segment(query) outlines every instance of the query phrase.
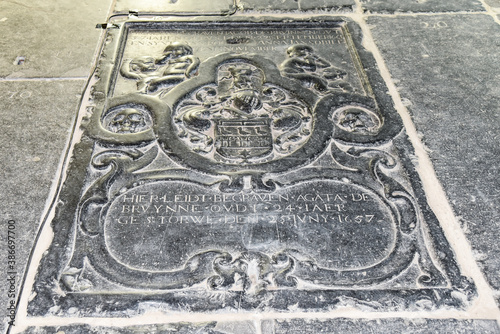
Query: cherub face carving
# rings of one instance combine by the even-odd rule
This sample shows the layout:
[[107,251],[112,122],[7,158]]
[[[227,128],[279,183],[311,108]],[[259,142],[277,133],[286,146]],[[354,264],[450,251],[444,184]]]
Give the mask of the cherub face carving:
[[117,133],[135,133],[141,130],[145,126],[145,122],[144,115],[136,109],[131,108],[127,108],[116,114],[109,124],[110,130]]
[[157,68],[155,62],[155,57],[144,56],[143,57],[139,57],[134,59],[130,62],[130,70],[134,72],[151,72],[156,70]]
[[378,133],[382,125],[380,118],[373,112],[363,107],[357,106],[347,106],[339,109],[334,112],[333,120],[338,127],[343,130],[352,133],[371,135]]

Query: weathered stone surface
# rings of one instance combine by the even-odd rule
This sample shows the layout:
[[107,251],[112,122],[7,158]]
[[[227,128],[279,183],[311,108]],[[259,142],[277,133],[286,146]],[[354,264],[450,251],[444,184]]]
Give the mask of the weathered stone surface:
[[41,262],[27,310],[29,316],[113,317],[141,315],[150,312],[168,313],[188,310],[193,312],[280,311],[328,311],[342,306],[375,311],[418,311],[448,308],[465,309],[476,294],[472,281],[462,276],[436,218],[430,210],[411,160],[414,155],[371,54],[363,48],[360,28],[353,22],[328,17],[320,22],[289,22],[288,18],[262,22],[207,18],[201,29],[197,23],[121,21],[109,29],[89,104],[84,106],[83,135],[75,150],[53,219],[47,226],[55,236]]
[[299,0],[287,0],[283,1],[279,0],[271,0],[273,1],[265,0],[239,0],[239,8],[245,10],[268,11],[280,11],[278,10],[287,11],[293,11],[299,9]]
[[33,2],[0,1],[0,34],[2,38],[0,42],[0,77],[16,78],[21,77],[87,77],[90,72],[91,65],[101,31],[94,28],[96,24],[105,21],[107,17],[107,12],[111,1],[94,0],[74,2],[45,0]]
[[[2,268],[0,274],[0,328],[2,332],[10,318],[7,309],[11,301],[17,301],[18,290],[48,196],[51,185],[67,139],[84,81],[60,81],[56,82],[0,82],[0,149],[2,177],[0,181],[0,201],[2,205],[0,216],[2,255]],[[14,221],[15,228],[10,236],[15,238],[15,263],[14,268],[7,267],[8,221]],[[9,296],[10,282],[6,283],[11,271],[16,272],[14,283],[14,296]]]
[[346,12],[353,11],[355,6],[355,1],[351,0],[299,0],[299,10],[308,10],[329,11],[333,11]]
[[406,13],[423,13],[428,12],[432,13],[445,12],[458,12],[469,11],[467,12],[486,11],[480,0],[464,0],[452,1],[430,0],[361,0],[362,5],[365,12],[378,13],[397,13],[401,12]]
[[51,334],[55,333],[74,334],[100,334],[102,333],[111,334],[196,334],[200,333],[207,334],[257,334],[255,326],[252,322],[211,322],[207,323],[183,323],[125,327],[121,328],[111,327],[80,325],[53,327],[32,327],[23,332],[25,334]]
[[226,14],[234,12],[236,8],[235,5],[234,0],[213,0],[209,1],[189,0],[167,0],[163,1],[149,0],[142,1],[128,0],[117,0],[114,9],[114,13],[127,13],[130,11],[135,11],[141,13],[163,13],[194,13],[202,15],[213,14]]
[[455,334],[466,334],[470,333],[479,334],[487,334],[500,333],[500,328],[495,320],[465,320],[447,319],[443,320],[427,319],[413,319],[409,320],[395,319],[382,319],[376,320],[354,319],[334,319],[312,320],[294,319],[292,320],[283,320],[271,321],[267,324],[263,324],[263,334],[309,334],[326,333],[330,334],[381,333],[413,333],[417,334],[432,333]]
[[432,333],[455,334],[495,334],[500,333],[500,329],[497,322],[493,320],[466,320],[446,319],[442,320],[432,319],[386,319],[374,320],[341,318],[339,319],[318,319],[264,320],[260,325],[260,331],[257,332],[255,324],[251,322],[239,322],[227,323],[221,322],[164,324],[160,325],[134,326],[119,328],[98,326],[80,325],[53,327],[32,327],[25,330],[22,334],[50,334],[54,333],[77,334],[99,334],[103,333],[112,334],[193,334],[197,333],[210,334],[315,334],[323,333],[334,334],[381,333],[413,333],[417,334]]
[[500,128],[500,70],[497,57],[500,49],[497,38],[500,27],[489,15],[457,15],[448,16],[383,18],[374,16],[368,20],[373,27],[373,34],[402,96],[425,143],[429,148],[429,154],[459,220],[476,253],[476,258],[492,287],[500,290],[500,246],[498,242],[500,238],[498,200],[500,186],[498,158],[500,154],[499,138]]
[[245,11],[249,10],[254,11],[266,12],[287,11],[304,11],[347,12],[352,11],[355,4],[354,0],[277,0],[239,0],[239,8]]

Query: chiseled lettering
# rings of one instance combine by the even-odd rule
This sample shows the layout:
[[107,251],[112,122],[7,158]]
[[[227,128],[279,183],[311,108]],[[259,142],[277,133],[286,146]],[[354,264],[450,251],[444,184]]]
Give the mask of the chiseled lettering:
[[150,206],[148,205],[122,205],[122,208],[121,213],[142,213],[147,212]]

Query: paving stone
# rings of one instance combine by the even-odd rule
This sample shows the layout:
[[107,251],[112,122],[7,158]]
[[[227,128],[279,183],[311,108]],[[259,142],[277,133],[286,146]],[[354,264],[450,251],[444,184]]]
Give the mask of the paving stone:
[[233,13],[236,7],[234,1],[235,0],[213,0],[209,1],[189,0],[168,0],[159,2],[155,0],[136,1],[134,0],[117,0],[114,9],[114,13],[127,13],[130,11],[162,13],[194,13],[203,15],[206,14],[222,14]]
[[349,319],[317,320],[310,320],[295,319],[291,320],[278,320],[263,326],[263,334],[311,334],[326,333],[330,334],[385,333],[418,334],[436,333],[449,334],[466,334],[470,333],[479,334],[487,334],[500,333],[500,328],[495,320],[466,320],[446,319],[442,320],[426,319],[413,319],[409,320],[395,319],[387,319],[369,320],[359,319],[355,320]]
[[347,12],[352,11],[355,5],[354,0],[270,0],[238,0],[239,8],[245,11],[258,11],[262,12],[291,11],[325,11],[330,12],[334,11],[339,12]]
[[86,110],[81,141],[75,145],[73,158],[52,221],[45,226],[55,237],[41,261],[28,305],[28,322],[31,317],[115,317],[178,312],[196,312],[329,311],[343,306],[375,311],[415,311],[443,309],[466,309],[477,293],[471,279],[463,277],[436,218],[428,206],[412,161],[414,154],[372,55],[363,48],[361,30],[354,22],[335,17],[318,22],[289,22],[288,18],[262,21],[229,17],[204,20],[203,28],[193,22],[115,22],[121,29],[109,29],[92,93]]
[[486,11],[480,0],[462,0],[452,1],[430,0],[360,0],[365,12],[376,13],[426,13],[428,12],[432,13],[445,12],[477,12]]
[[182,323],[123,327],[124,328],[83,325],[53,327],[32,327],[22,332],[25,334],[89,334],[100,334],[104,333],[109,334],[184,334],[257,334],[256,329],[254,324],[250,322],[245,322],[219,322],[197,323]]
[[[18,294],[19,283],[22,277],[48,195],[64,146],[69,135],[70,126],[85,81],[59,81],[57,82],[0,82],[0,149],[2,177],[0,181],[0,199],[2,206],[0,217],[2,254],[7,253],[8,221],[14,221],[15,243],[15,266],[9,271],[2,261],[0,281],[5,283],[10,276],[7,271],[16,272],[14,283],[14,296],[9,296],[11,284],[0,284],[0,331],[10,319],[5,316],[8,315],[7,308],[11,301],[15,301]],[[8,255],[1,255],[4,260]]]
[[355,1],[349,0],[299,0],[299,9],[303,11],[307,10],[326,11],[331,11],[346,12],[353,11],[355,6]]
[[239,7],[244,10],[267,11],[294,11],[299,9],[299,0],[287,0],[283,1],[279,0],[239,0],[238,3]]
[[387,18],[373,17],[367,21],[373,26],[373,34],[403,99],[412,115],[418,131],[422,134],[437,173],[465,232],[474,249],[477,260],[493,289],[500,289],[500,243],[500,213],[498,206],[500,183],[499,179],[500,87],[500,70],[497,57],[500,51],[500,43],[496,37],[500,31],[500,26],[488,15],[458,15],[456,16],[406,17]]
[[[355,319],[357,320],[340,318],[341,319],[308,319],[266,320],[261,323],[259,334],[317,334],[321,333],[336,334],[379,333],[423,334],[430,333],[457,334],[495,334],[500,333],[500,328],[495,320],[417,319],[383,319],[377,320]],[[122,327],[124,328],[82,325],[51,327],[30,327],[21,333],[26,334],[99,334],[103,333],[110,334],[168,334],[172,333],[179,334],[257,334],[254,322],[235,322],[231,323],[217,322],[208,323],[185,323]]]
[[34,2],[19,1],[0,1],[0,34],[3,38],[0,42],[0,77],[7,77],[11,78],[24,77],[88,77],[91,65],[101,31],[95,28],[96,24],[106,21],[109,6],[111,1],[91,0],[74,2],[62,1],[43,0]]

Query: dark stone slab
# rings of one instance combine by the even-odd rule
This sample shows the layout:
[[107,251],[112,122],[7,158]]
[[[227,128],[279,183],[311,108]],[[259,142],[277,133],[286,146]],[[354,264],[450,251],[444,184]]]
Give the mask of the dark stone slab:
[[492,287],[500,290],[500,257],[499,230],[500,215],[498,201],[500,182],[498,177],[500,148],[497,141],[500,130],[500,71],[496,55],[500,52],[496,37],[500,30],[499,25],[488,15],[459,15],[451,16],[388,18],[370,18],[369,23],[374,25],[373,34],[402,96],[425,143],[429,148],[429,154],[434,164],[438,177],[441,181],[464,230],[476,253],[477,260]]
[[16,78],[21,77],[88,77],[91,65],[101,31],[95,28],[96,24],[105,21],[107,17],[107,11],[111,1],[92,0],[72,3],[61,1],[42,0],[31,3],[14,1],[0,1],[0,34],[2,38],[0,42],[0,77]]
[[239,0],[239,8],[242,10],[268,11],[295,11],[299,9],[299,0],[287,0],[283,1],[279,0],[265,1],[267,0]]
[[266,320],[261,323],[259,333],[253,322],[236,322],[228,323],[220,322],[198,323],[186,323],[151,325],[123,327],[124,328],[82,325],[51,327],[30,327],[21,333],[26,334],[51,334],[55,333],[76,334],[168,334],[172,333],[179,334],[254,334],[258,333],[266,334],[316,334],[320,333],[339,334],[376,333],[413,333],[417,334],[432,333],[455,334],[495,334],[500,333],[500,329],[496,320],[467,320],[445,319],[381,319],[377,320],[355,319],[307,319]]
[[352,12],[355,5],[355,0],[284,0],[286,1],[278,0],[239,0],[239,8],[244,11],[274,12],[285,11],[313,11],[336,12]]
[[193,13],[202,15],[213,14],[225,14],[234,13],[236,9],[234,0],[213,0],[209,1],[189,0],[168,0],[162,1],[148,0],[144,1],[126,0],[117,0],[115,4],[114,11],[116,13],[127,13],[130,11],[142,13],[167,13],[186,14]]
[[355,1],[349,0],[309,0],[311,1],[305,0],[299,0],[299,9],[303,11],[309,10],[322,11],[327,11],[334,12],[332,11],[343,12],[349,12],[354,10],[355,5]]
[[295,319],[291,320],[278,320],[262,326],[267,327],[262,334],[306,334],[327,333],[331,334],[370,333],[408,333],[417,334],[432,333],[455,334],[466,334],[470,333],[481,334],[500,333],[500,328],[495,320],[467,320],[445,319],[440,320],[436,319],[380,319],[376,320],[354,319],[334,319],[312,320]]
[[[1,265],[0,276],[0,329],[2,332],[10,318],[6,317],[11,313],[6,309],[11,306],[11,301],[17,302],[18,290],[33,243],[54,176],[65,144],[84,81],[64,81],[59,82],[0,82],[0,149],[2,177],[0,181],[0,200],[2,204],[0,215],[0,243],[4,260]],[[7,262],[8,226],[12,226],[10,236],[14,244],[15,258],[11,268]],[[14,272],[15,279],[8,282],[12,275],[8,272]],[[13,282],[14,292],[10,291]],[[9,220],[16,222],[8,224]]]
[[51,334],[55,333],[74,334],[102,334],[100,333],[112,334],[197,334],[201,333],[206,334],[257,334],[255,326],[252,322],[209,322],[207,323],[181,323],[137,326],[131,326],[122,328],[84,325],[80,325],[53,327],[31,327],[22,332],[25,334]]
[[462,0],[452,1],[430,0],[360,0],[363,8],[365,12],[376,13],[424,13],[428,12],[432,13],[445,12],[477,12],[486,11],[480,0]]
[[414,311],[444,309],[465,309],[476,294],[473,282],[461,275],[452,252],[427,202],[413,165],[413,152],[372,55],[362,48],[361,29],[353,22],[326,16],[315,21],[265,20],[223,18],[184,22],[116,21],[109,30],[89,102],[84,105],[83,134],[76,146],[53,220],[46,225],[54,234],[52,245],[42,258],[27,310],[29,316],[113,317],[138,315],[151,311],[168,313],[188,310],[193,312],[280,311],[328,311],[342,306],[375,311]]

